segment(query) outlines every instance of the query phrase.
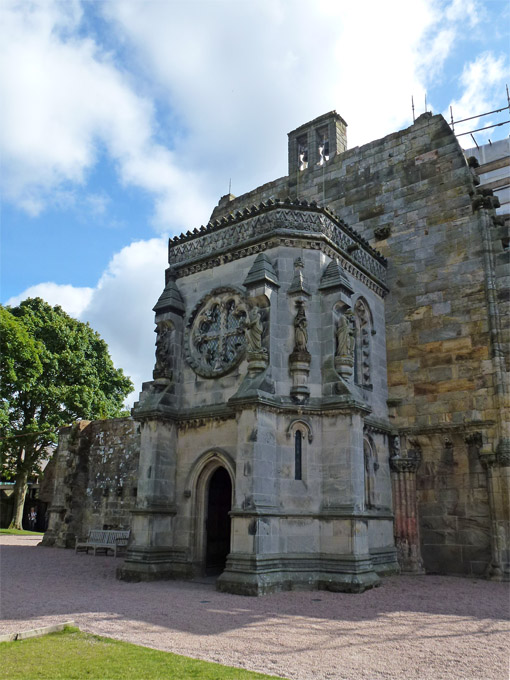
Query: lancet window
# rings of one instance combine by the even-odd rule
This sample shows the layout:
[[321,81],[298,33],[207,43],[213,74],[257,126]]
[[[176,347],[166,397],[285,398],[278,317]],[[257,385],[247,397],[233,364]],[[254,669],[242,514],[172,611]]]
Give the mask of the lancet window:
[[291,422],[287,430],[287,437],[293,441],[294,457],[294,480],[303,480],[304,472],[306,473],[306,464],[307,446],[306,442],[311,443],[313,439],[311,428],[309,423],[302,419],[297,419]]
[[295,480],[302,480],[302,445],[303,435],[300,429],[296,430],[294,435],[295,453],[295,467],[294,465],[295,473]]

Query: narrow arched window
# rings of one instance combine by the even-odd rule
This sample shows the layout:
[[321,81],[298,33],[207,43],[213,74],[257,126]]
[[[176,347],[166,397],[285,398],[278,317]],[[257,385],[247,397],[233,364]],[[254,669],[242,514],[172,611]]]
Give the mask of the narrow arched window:
[[296,430],[294,435],[295,443],[295,480],[302,480],[302,433],[300,430]]

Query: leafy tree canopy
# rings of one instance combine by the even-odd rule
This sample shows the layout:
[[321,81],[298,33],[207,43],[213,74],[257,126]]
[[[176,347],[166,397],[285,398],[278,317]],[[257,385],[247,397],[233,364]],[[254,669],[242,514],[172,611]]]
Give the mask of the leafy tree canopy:
[[123,401],[133,388],[132,382],[120,369],[116,369],[109,355],[107,345],[90,326],[69,316],[58,306],[52,307],[40,298],[26,299],[16,307],[0,307],[0,423],[3,433],[0,442],[4,475],[10,470],[17,478],[25,478],[37,470],[37,464],[48,446],[56,441],[58,428],[80,418],[92,419],[122,416]]

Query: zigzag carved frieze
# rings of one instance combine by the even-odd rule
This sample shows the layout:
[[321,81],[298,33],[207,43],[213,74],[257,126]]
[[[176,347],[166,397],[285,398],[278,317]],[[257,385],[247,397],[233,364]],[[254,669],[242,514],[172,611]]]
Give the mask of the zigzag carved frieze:
[[283,238],[275,237],[262,242],[235,250],[223,254],[202,259],[186,266],[180,266],[175,270],[175,274],[178,278],[183,277],[222,265],[229,262],[262,252],[266,250],[279,246],[293,247],[303,249],[320,250],[332,259],[336,259],[347,273],[360,281],[379,296],[384,298],[388,290],[379,285],[371,278],[365,274],[348,260],[339,255],[338,251],[322,241],[301,240],[293,238]]
[[[322,235],[340,250],[349,254],[349,259],[360,265],[377,279],[384,284],[386,276],[386,267],[358,241],[322,213],[285,208],[280,208],[260,214],[210,232],[169,245],[169,264],[179,270],[177,275],[184,276],[183,272],[200,265],[197,260],[207,259],[207,268],[266,249],[267,243],[264,247],[255,242],[277,230],[293,232],[300,231]],[[238,251],[240,244],[246,246]]]

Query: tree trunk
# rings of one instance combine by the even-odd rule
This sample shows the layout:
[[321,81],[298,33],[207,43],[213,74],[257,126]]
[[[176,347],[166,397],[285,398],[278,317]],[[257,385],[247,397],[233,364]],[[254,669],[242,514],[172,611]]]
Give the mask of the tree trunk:
[[9,528],[21,530],[23,528],[22,525],[24,504],[28,486],[28,472],[23,468],[16,473],[14,492],[14,499],[13,516]]

